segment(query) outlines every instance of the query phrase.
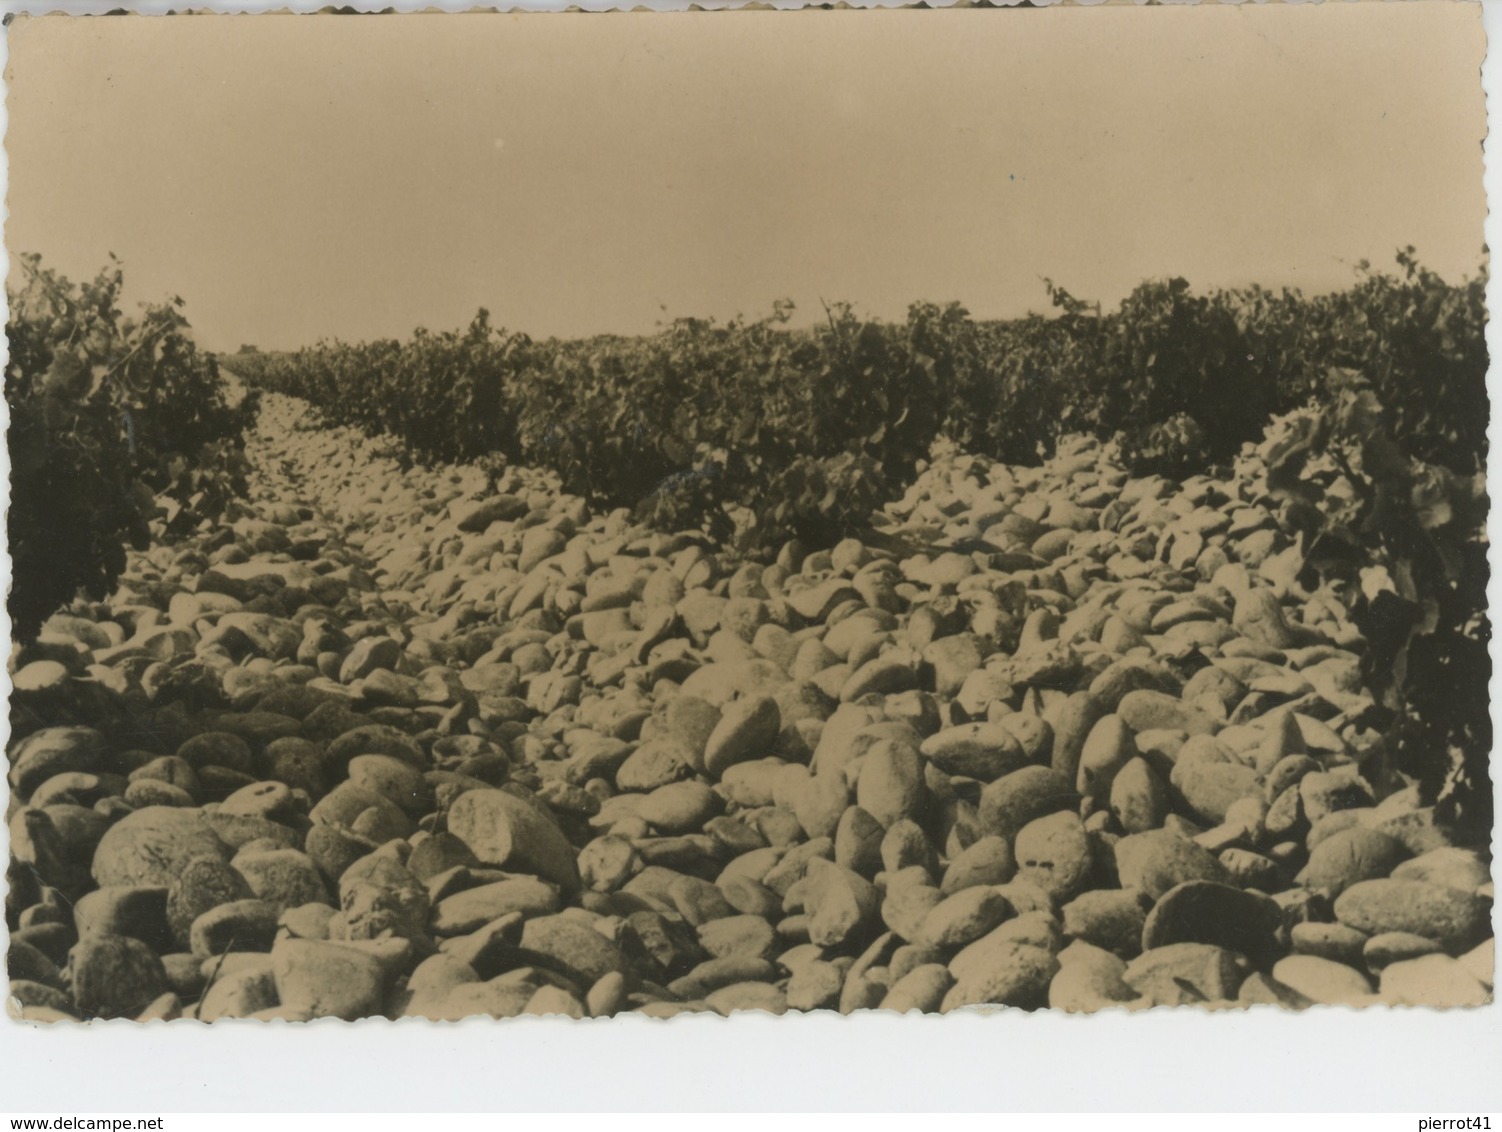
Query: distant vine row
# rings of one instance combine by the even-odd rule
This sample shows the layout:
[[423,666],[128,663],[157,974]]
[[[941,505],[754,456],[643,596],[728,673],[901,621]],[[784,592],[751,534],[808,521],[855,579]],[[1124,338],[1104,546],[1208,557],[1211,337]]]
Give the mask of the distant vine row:
[[916,303],[902,323],[860,319],[847,305],[834,306],[812,329],[792,329],[787,301],[759,321],[681,319],[650,336],[541,341],[495,328],[483,309],[466,330],[352,345],[332,341],[293,354],[241,353],[230,364],[255,384],[308,399],[332,422],[392,435],[418,460],[512,460],[557,471],[567,489],[673,526],[698,525],[756,548],[787,538],[832,541],[864,521],[871,504],[905,489],[935,438],[945,435],[973,452],[1016,464],[1036,464],[1069,431],[1119,438],[1134,469],[1184,475],[1227,462],[1276,415],[1324,397],[1327,372],[1353,368],[1370,382],[1392,433],[1414,457],[1468,476],[1483,465],[1487,423],[1484,276],[1452,285],[1421,266],[1408,248],[1398,255],[1399,274],[1370,271],[1345,291],[1314,297],[1256,287],[1196,295],[1182,279],[1142,283],[1114,311],[1103,311],[1048,283],[1054,311],[1008,322],[977,321],[959,304]]

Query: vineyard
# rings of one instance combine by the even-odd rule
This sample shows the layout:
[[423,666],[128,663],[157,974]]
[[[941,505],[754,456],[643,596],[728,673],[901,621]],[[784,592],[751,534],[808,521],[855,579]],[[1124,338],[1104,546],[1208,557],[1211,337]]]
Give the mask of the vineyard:
[[815,1010],[1362,1004],[1475,1006],[1493,991],[1484,276],[1453,285],[1421,267],[1410,250],[1334,295],[1246,288],[1198,295],[1182,279],[1144,283],[1109,311],[1047,283],[1051,311],[1002,323],[926,302],[888,323],[833,304],[805,328],[785,301],[763,320],[680,319],[647,336],[544,341],[494,326],[483,309],[463,331],[214,358],[197,349],[177,301],[124,317],[118,267],[79,287],[28,259],[10,305],[12,679],[7,919],[12,1000],[25,1018],[428,1017]]

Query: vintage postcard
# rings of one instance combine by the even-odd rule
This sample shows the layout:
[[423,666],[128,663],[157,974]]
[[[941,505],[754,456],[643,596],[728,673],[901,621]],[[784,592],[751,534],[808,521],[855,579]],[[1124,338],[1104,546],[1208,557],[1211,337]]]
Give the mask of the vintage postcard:
[[19,16],[8,24],[7,398],[9,422],[8,1006],[23,1021],[423,1018],[998,1010],[1069,1012],[1490,1004],[1494,985],[1487,457],[1481,6],[1418,0],[1409,4],[508,14]]

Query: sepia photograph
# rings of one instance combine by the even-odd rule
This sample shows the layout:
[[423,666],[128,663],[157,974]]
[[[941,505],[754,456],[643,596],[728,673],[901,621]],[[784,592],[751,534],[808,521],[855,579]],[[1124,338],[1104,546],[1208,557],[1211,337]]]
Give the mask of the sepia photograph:
[[6,405],[9,413],[6,1013],[34,1038],[88,1022],[516,1019],[712,1016],[988,1013],[1157,1015],[1274,1009],[1291,1034],[1322,1007],[1494,1009],[1487,346],[1482,5],[1465,2],[991,8],[952,10],[14,16],[7,23]]

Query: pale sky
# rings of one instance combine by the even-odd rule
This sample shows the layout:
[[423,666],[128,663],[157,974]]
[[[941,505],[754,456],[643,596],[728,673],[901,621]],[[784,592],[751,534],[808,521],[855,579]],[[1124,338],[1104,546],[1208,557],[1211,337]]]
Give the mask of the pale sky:
[[540,336],[650,331],[663,317],[760,315],[785,296],[811,317],[822,299],[853,301],[861,312],[900,319],[911,300],[960,300],[982,318],[1046,308],[1041,276],[1111,305],[1146,276],[1184,275],[1198,288],[1256,281],[1320,291],[1349,284],[1356,260],[1388,264],[1405,243],[1449,279],[1477,273],[1482,255],[1483,36],[1479,4],[1415,2],[1190,8],[571,15],[233,16],[19,19],[10,29],[8,251],[35,251],[73,278],[94,274],[112,251],[123,258],[131,301],[181,294],[201,342],[213,349],[292,347],[335,335],[349,340],[463,326],[483,304],[497,323]]

